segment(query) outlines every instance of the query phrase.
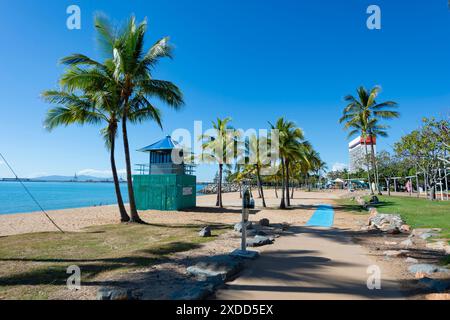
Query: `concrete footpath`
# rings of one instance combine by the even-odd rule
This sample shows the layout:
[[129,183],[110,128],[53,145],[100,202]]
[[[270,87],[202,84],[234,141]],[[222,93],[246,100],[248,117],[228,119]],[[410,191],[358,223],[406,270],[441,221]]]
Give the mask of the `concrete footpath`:
[[367,271],[368,267],[375,263],[366,253],[362,247],[351,242],[349,237],[344,230],[329,228],[321,228],[297,226],[293,226],[288,230],[292,233],[276,240],[275,244],[260,249],[261,257],[253,262],[238,278],[227,284],[226,288],[219,290],[216,294],[217,299],[249,300],[280,299],[305,300],[314,299],[403,299],[402,295],[396,283],[381,268],[381,290],[368,290],[367,281],[370,275]]

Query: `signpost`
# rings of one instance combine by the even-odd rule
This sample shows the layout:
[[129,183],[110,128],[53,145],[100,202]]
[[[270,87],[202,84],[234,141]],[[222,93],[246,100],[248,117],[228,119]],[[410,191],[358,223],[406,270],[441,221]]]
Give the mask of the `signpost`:
[[241,227],[242,225],[241,232],[241,248],[234,251],[230,255],[240,257],[242,258],[253,259],[259,256],[259,253],[255,251],[251,251],[247,250],[247,227],[250,211],[251,208],[252,210],[255,206],[254,201],[251,196],[250,190],[249,190],[248,186],[244,186],[242,192],[242,212]]

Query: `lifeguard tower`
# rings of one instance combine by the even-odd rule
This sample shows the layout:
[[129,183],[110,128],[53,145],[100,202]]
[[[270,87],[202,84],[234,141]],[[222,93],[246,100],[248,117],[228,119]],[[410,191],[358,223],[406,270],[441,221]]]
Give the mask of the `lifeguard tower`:
[[194,166],[184,163],[173,163],[172,154],[179,154],[182,159],[184,158],[183,149],[180,145],[169,136],[147,147],[137,150],[149,154],[149,164],[139,164],[137,169],[139,173],[133,176],[133,181],[137,208],[140,210],[151,210],[174,211],[184,209],[196,207],[196,177],[194,174]]

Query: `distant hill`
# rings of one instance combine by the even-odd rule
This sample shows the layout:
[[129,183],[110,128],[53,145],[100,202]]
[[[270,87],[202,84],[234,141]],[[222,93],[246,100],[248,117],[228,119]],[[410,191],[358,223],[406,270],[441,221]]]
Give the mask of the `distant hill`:
[[45,181],[64,182],[75,181],[80,182],[84,182],[91,181],[95,182],[108,181],[112,181],[112,177],[110,178],[102,178],[90,176],[87,176],[83,175],[77,176],[77,177],[76,181],[73,176],[63,176],[53,175],[51,176],[44,176],[31,179],[29,180],[36,181]]

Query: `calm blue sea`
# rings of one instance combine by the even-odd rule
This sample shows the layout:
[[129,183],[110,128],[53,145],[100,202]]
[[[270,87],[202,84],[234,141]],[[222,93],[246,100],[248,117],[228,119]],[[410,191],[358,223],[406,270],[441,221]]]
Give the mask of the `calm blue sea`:
[[[114,185],[111,183],[88,183],[38,182],[24,183],[45,210],[53,210],[85,207],[116,204],[116,198],[114,190]],[[20,183],[14,182],[0,182],[0,214],[4,214],[21,213],[39,211],[37,206],[28,195]],[[126,184],[121,184],[122,194],[124,201],[128,201]],[[202,186],[197,186],[197,192],[201,190]]]

